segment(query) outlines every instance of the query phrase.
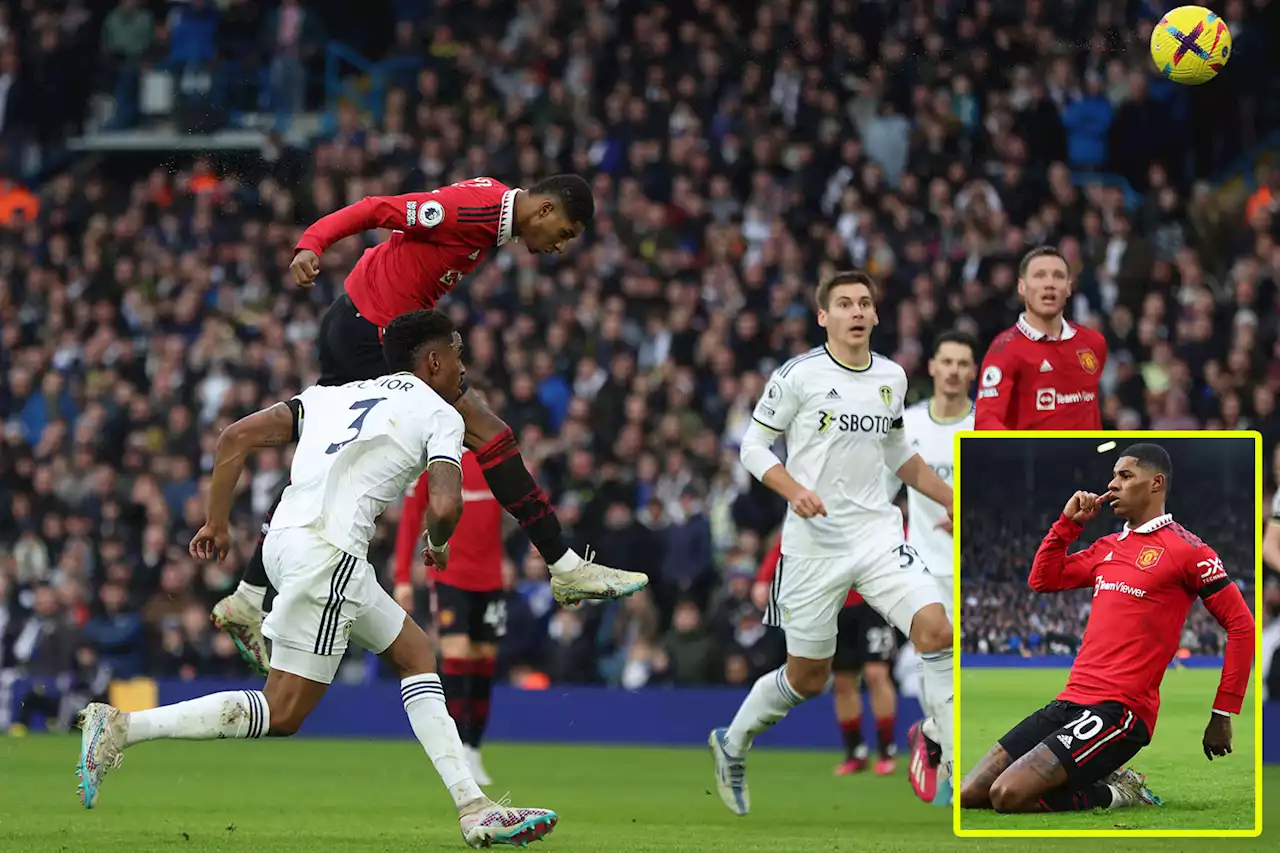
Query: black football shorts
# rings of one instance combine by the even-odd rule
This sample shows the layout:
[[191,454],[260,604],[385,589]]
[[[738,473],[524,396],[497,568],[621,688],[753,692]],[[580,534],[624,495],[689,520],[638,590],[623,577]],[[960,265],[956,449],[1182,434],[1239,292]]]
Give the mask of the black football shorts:
[[317,384],[325,386],[342,385],[351,382],[375,379],[390,372],[384,356],[377,326],[360,314],[347,294],[343,293],[332,304],[322,318],[317,341],[321,376]]
[[1044,743],[1067,769],[1069,787],[1078,789],[1101,780],[1122,767],[1150,742],[1150,734],[1145,723],[1121,702],[1108,702],[1092,705],[1085,705],[1059,700],[1055,700],[1027,717],[1000,739],[999,743],[1014,761],[1031,751],[1037,744]]
[[506,590],[482,591],[465,590],[437,581],[435,585],[437,600],[436,621],[440,636],[465,635],[474,643],[498,644],[507,632],[507,594]]
[[867,663],[892,661],[897,644],[894,630],[876,610],[865,602],[841,609],[838,619],[837,645],[832,664],[833,670],[839,672],[852,672],[860,670]]

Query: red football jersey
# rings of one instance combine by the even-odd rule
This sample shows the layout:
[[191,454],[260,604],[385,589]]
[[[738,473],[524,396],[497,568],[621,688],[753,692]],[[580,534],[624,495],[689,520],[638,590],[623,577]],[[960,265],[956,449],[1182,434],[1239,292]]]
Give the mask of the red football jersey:
[[[782,553],[781,536],[765,555],[759,568],[756,578],[756,582],[761,583],[772,584]],[[851,588],[843,606],[848,607],[863,603],[864,598]]]
[[1064,319],[1062,335],[1052,338],[1026,324],[1025,315],[1016,324],[996,337],[984,358],[976,404],[975,430],[1096,430],[1101,428],[1099,380],[1108,355],[1104,336],[1091,329],[1070,325]]
[[[495,591],[503,588],[502,567],[503,547],[501,528],[503,511],[488,488],[482,470],[473,453],[465,451],[462,458],[464,510],[458,525],[450,539],[448,567],[443,573],[429,568],[432,581],[471,591]],[[396,584],[411,583],[410,567],[420,556],[423,545],[421,537],[428,501],[427,476],[426,471],[407,492],[397,535],[396,560]]]
[[428,192],[386,197],[368,197],[323,217],[306,229],[295,250],[310,250],[320,254],[340,239],[376,228],[392,229],[394,233],[384,242],[365,251],[345,282],[345,289],[359,313],[382,329],[395,317],[416,309],[430,308],[466,274],[472,272],[490,249],[513,240],[516,191],[491,178],[480,177]]
[[1223,670],[1212,709],[1223,712],[1240,713],[1254,656],[1254,620],[1238,588],[1230,581],[1216,552],[1166,514],[1137,527],[1100,538],[1085,550],[1067,557],[1067,546],[1078,538],[1084,527],[1063,515],[1055,522],[1036,553],[1029,581],[1032,590],[1046,592],[1093,587],[1094,593],[1083,641],[1060,699],[1085,705],[1119,700],[1154,731],[1160,702],[1159,688],[1166,670],[1179,648],[1182,631],[1197,595],[1228,633]]

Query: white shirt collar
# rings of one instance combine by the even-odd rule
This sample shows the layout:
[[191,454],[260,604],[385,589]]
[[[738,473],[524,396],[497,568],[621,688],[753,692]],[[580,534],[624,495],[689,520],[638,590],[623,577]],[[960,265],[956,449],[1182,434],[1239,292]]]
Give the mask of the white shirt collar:
[[519,239],[514,234],[514,208],[516,194],[522,190],[512,189],[504,193],[502,199],[497,240],[496,245],[499,247]]
[[1020,332],[1033,341],[1049,340],[1047,341],[1068,340],[1076,336],[1076,331],[1064,318],[1062,322],[1062,334],[1058,337],[1053,337],[1032,327],[1026,320],[1025,312],[1019,315],[1016,326]]
[[1122,532],[1118,538],[1121,540],[1125,539],[1129,533],[1151,533],[1166,526],[1173,523],[1174,520],[1172,514],[1166,513],[1155,518],[1136,528],[1131,528],[1128,522],[1125,522]]

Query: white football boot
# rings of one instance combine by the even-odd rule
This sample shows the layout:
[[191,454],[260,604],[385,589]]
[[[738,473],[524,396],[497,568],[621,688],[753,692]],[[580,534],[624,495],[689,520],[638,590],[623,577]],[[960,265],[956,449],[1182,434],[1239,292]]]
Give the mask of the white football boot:
[[118,768],[122,763],[127,731],[127,719],[117,708],[101,703],[91,703],[79,713],[78,724],[82,731],[82,743],[76,771],[81,780],[77,788],[83,806],[89,810],[95,806],[102,780],[110,770]]
[[553,830],[558,820],[556,813],[545,809],[510,807],[509,797],[496,802],[487,799],[477,800],[472,806],[466,807],[460,817],[460,827],[464,839],[471,848],[485,849],[495,846],[511,846],[526,847],[529,843],[542,839]]
[[614,569],[594,562],[594,555],[589,549],[579,565],[571,571],[552,576],[551,587],[555,601],[562,605],[571,605],[590,599],[614,599],[629,596],[648,585],[650,579],[645,574]]

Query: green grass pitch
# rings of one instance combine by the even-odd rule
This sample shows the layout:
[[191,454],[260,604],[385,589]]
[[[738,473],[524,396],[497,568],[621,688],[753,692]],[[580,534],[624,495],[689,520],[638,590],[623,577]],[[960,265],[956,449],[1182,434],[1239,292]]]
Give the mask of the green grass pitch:
[[[1153,743],[1137,755],[1131,765],[1148,776],[1148,786],[1165,801],[1162,808],[1147,807],[1107,812],[1081,812],[1047,815],[1000,815],[986,811],[965,811],[961,817],[963,829],[1051,829],[1070,830],[1157,829],[1248,830],[1254,826],[1255,722],[1252,691],[1246,700],[1242,714],[1234,720],[1233,754],[1210,762],[1203,755],[1201,739],[1220,674],[1217,670],[1177,669],[1167,672],[1162,688],[1162,704]],[[1069,670],[973,669],[961,672],[960,743],[961,776],[970,771],[996,740],[1025,716],[1050,701],[1064,686]]]
[[[0,851],[19,853],[98,853],[110,849],[144,852],[355,853],[464,850],[451,802],[420,748],[414,741],[282,741],[157,742],[130,749],[123,767],[106,778],[97,809],[83,811],[74,792],[78,738],[34,736],[21,739],[0,737]],[[956,839],[951,832],[951,810],[926,806],[913,799],[903,769],[893,778],[831,776],[835,753],[757,749],[749,762],[754,812],[739,819],[727,812],[713,791],[710,759],[705,750],[494,744],[486,748],[486,762],[497,783],[489,791],[497,797],[510,789],[514,802],[556,808],[562,820],[553,835],[530,850],[563,853],[686,851],[700,853],[781,853],[823,851],[969,851],[1027,853],[1026,839]],[[1259,840],[1196,840],[1194,850],[1260,850]],[[1156,839],[1142,841],[1142,851],[1188,851],[1187,841]],[[1078,851],[1080,841],[1035,841],[1036,853]],[[1132,853],[1133,844],[1105,839],[1089,846],[1112,853]],[[1280,794],[1280,773],[1269,773],[1275,791]]]

